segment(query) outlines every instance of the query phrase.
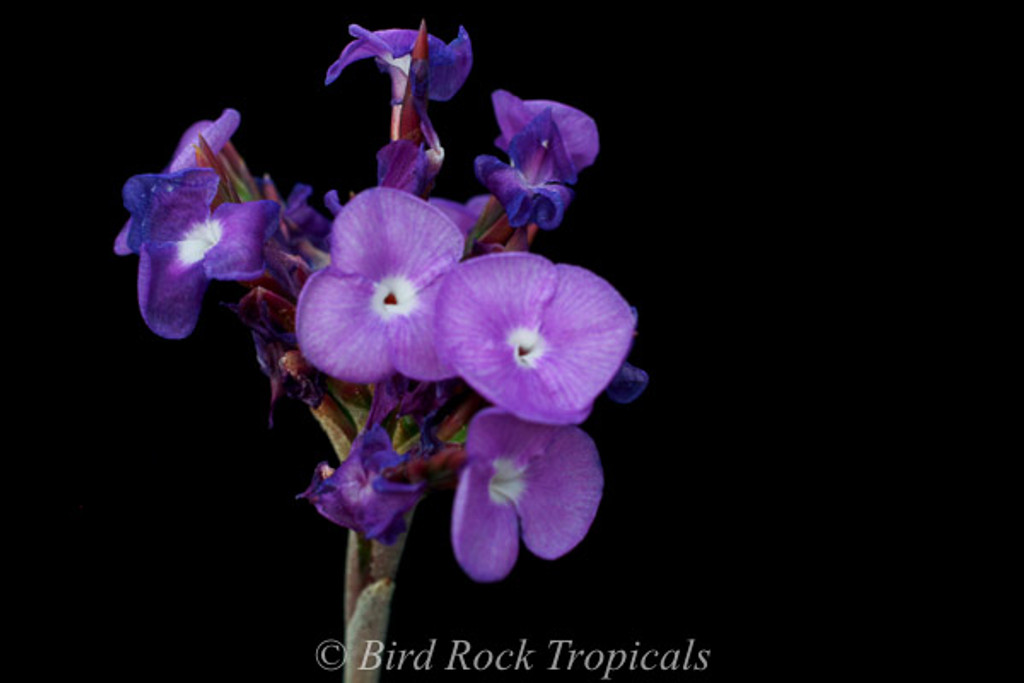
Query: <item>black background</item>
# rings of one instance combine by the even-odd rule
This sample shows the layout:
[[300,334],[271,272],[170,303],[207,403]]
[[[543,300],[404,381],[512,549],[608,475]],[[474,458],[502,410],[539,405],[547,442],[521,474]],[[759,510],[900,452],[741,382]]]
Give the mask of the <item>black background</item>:
[[[515,647],[523,637],[541,651],[549,639],[570,639],[585,649],[685,649],[689,638],[713,652],[709,671],[645,677],[620,671],[612,680],[728,679],[739,666],[770,670],[757,641],[783,647],[789,635],[779,608],[792,575],[789,552],[790,499],[776,484],[794,470],[830,411],[815,365],[826,332],[804,323],[829,304],[813,282],[835,248],[804,227],[819,216],[822,167],[814,159],[829,149],[834,131],[819,130],[815,119],[828,104],[815,99],[828,70],[808,70],[816,49],[782,16],[728,10],[674,15],[558,11],[543,7],[468,12],[321,10],[297,3],[269,11],[171,7],[69,17],[51,48],[54,84],[44,95],[53,125],[47,142],[62,181],[52,260],[61,284],[42,323],[53,327],[40,354],[57,373],[42,407],[41,454],[58,477],[46,476],[46,505],[58,518],[45,540],[50,617],[67,637],[51,654],[52,662],[114,680],[148,678],[147,671],[241,679],[272,671],[278,680],[338,680],[315,667],[314,648],[324,638],[343,639],[341,590],[346,533],[294,498],[331,449],[303,405],[281,403],[273,431],[266,428],[269,386],[257,367],[248,333],[219,302],[239,297],[232,283],[214,283],[195,334],[183,341],[164,341],[147,330],[138,312],[135,288],[137,257],[114,257],[110,247],[127,214],[121,206],[120,187],[132,174],[160,171],[189,123],[236,107],[243,119],[233,142],[255,174],[270,173],[284,194],[295,181],[314,185],[316,201],[332,187],[343,195],[375,185],[375,151],[387,141],[389,83],[370,61],[353,64],[330,88],[323,85],[325,71],[348,41],[347,25],[414,28],[425,15],[431,33],[450,41],[462,23],[473,40],[474,66],[467,83],[451,102],[431,104],[431,117],[448,153],[434,195],[463,200],[482,191],[471,171],[476,154],[499,154],[489,93],[502,87],[526,99],[555,99],[584,110],[597,120],[602,146],[595,165],[583,172],[561,228],[540,235],[534,249],[555,261],[579,264],[608,279],[639,311],[639,334],[631,359],[652,376],[647,393],[629,407],[600,400],[583,428],[597,441],[607,486],[594,526],[579,547],[557,562],[540,561],[523,548],[513,575],[497,585],[475,585],[456,565],[449,540],[451,494],[432,495],[419,506],[399,573],[389,638],[407,648],[439,639],[439,661],[453,637],[491,648]],[[451,675],[452,680],[547,680],[537,673]],[[550,680],[597,680],[600,674],[549,672]],[[432,680],[424,673],[385,674],[384,680]]]

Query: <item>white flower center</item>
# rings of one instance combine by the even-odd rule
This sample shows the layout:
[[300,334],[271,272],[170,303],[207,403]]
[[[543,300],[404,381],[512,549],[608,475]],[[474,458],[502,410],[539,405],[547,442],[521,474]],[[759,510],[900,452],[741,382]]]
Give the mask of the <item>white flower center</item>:
[[509,458],[498,458],[493,463],[495,471],[488,485],[490,499],[497,504],[515,504],[527,486],[523,478],[526,467],[517,467],[514,461]]
[[185,265],[191,265],[202,260],[208,251],[220,241],[223,235],[223,227],[219,221],[211,218],[205,221],[193,224],[183,240],[178,243],[178,260]]
[[513,357],[520,366],[526,368],[535,368],[537,362],[544,354],[546,347],[544,340],[537,330],[521,327],[513,330],[507,340],[512,349]]
[[374,310],[385,319],[398,315],[406,315],[415,310],[417,302],[416,290],[413,284],[407,279],[401,276],[391,276],[384,278],[376,284],[371,304]]
[[404,74],[408,76],[412,58],[411,52],[410,53],[399,58],[395,58],[390,54],[380,58],[388,65],[398,69]]

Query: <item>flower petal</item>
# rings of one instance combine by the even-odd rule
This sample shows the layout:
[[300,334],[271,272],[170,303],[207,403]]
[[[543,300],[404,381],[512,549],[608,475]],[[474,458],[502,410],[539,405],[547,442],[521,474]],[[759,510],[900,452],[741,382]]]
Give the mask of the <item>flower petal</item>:
[[406,377],[424,381],[435,381],[452,377],[456,374],[441,361],[438,355],[434,335],[435,311],[437,299],[441,283],[436,279],[432,284],[416,292],[417,304],[413,311],[406,315],[392,317],[388,322],[388,339],[392,362],[395,368]]
[[515,509],[512,504],[497,504],[491,500],[488,489],[492,468],[488,463],[482,466],[468,465],[461,472],[453,504],[451,534],[454,553],[459,564],[470,577],[479,582],[491,582],[501,580],[509,574],[516,562],[519,548],[518,525]]
[[224,110],[219,118],[215,121],[201,121],[194,124],[187,129],[180,140],[166,172],[174,172],[185,169],[196,167],[196,162],[194,145],[198,145],[200,133],[215,155],[219,153],[235,132],[240,124],[240,114],[236,110],[228,108]]
[[596,447],[592,439],[578,427],[556,427],[543,453],[531,459],[524,474],[525,486],[517,503],[523,541],[534,554],[545,559],[554,559],[563,555],[576,546],[585,536],[594,520],[603,491],[603,472]]
[[247,280],[259,278],[264,269],[263,244],[278,226],[280,207],[277,202],[270,200],[261,200],[241,204],[227,203],[220,205],[213,214],[212,220],[219,222],[222,227],[222,237],[205,255],[203,264],[209,278],[224,280]]
[[519,466],[524,467],[535,457],[543,453],[560,428],[559,427],[523,421],[501,408],[491,407],[481,411],[474,416],[468,427],[465,447],[473,463],[488,463],[500,458],[511,458]]
[[172,242],[144,243],[141,248],[138,276],[138,296],[141,313],[148,327],[159,336],[171,339],[185,338],[194,330],[201,310],[202,299],[208,284],[202,265],[198,263],[182,263],[178,244]]
[[144,241],[175,242],[185,238],[194,224],[205,221],[209,214],[209,207],[215,197],[219,180],[216,172],[211,169],[189,169],[170,174],[146,174],[134,176],[127,181],[122,192],[125,208],[132,214],[131,225],[127,240],[130,249],[137,252]]
[[[331,84],[349,64],[359,60],[374,57],[386,65],[394,81],[402,81],[393,85],[393,91],[400,96],[404,91],[404,79],[408,73],[408,66],[403,68],[395,63],[411,53],[419,31],[407,29],[391,29],[372,32],[354,24],[349,26],[349,32],[356,40],[346,45],[338,59],[328,69],[325,84]],[[447,101],[460,89],[472,67],[472,49],[468,34],[461,25],[458,36],[449,45],[432,35],[428,36],[429,61],[430,69],[428,98],[438,101]]]
[[492,101],[501,133],[494,143],[502,150],[507,151],[512,138],[524,128],[536,116],[549,107],[552,111],[552,116],[559,129],[563,142],[577,172],[594,163],[600,147],[596,122],[590,116],[575,108],[558,102],[547,100],[532,100],[524,101],[505,90],[497,90],[492,95]]
[[461,259],[464,240],[456,225],[439,210],[418,197],[392,188],[374,188],[361,193],[349,201],[335,219],[331,245],[332,267],[345,274],[359,274],[375,282],[394,276],[404,276],[418,288],[425,286]]
[[460,25],[457,38],[445,46],[442,41],[435,39],[439,45],[429,40],[430,83],[429,83],[428,98],[437,101],[446,101],[452,98],[464,83],[471,69],[473,61],[472,48],[468,32]]
[[[594,397],[603,386],[581,397],[577,379],[561,377],[557,372],[565,363],[553,364],[550,358],[553,354],[576,353],[562,342],[560,347],[545,348],[534,368],[524,367],[517,359],[517,349],[511,338],[517,330],[538,331],[543,335],[548,306],[558,287],[558,269],[543,257],[527,253],[503,253],[474,258],[459,265],[445,277],[438,302],[436,335],[440,356],[451,368],[486,399],[523,419],[548,424],[581,423],[588,414]],[[548,371],[540,371],[546,363]]]
[[548,352],[539,358],[534,369],[549,391],[543,398],[550,400],[551,406],[574,410],[585,410],[608,385],[618,372],[631,347],[635,321],[629,305],[609,283],[583,268],[561,264],[556,267],[558,274],[558,289],[546,307],[540,333],[548,346]]
[[552,117],[552,111],[549,107],[532,119],[529,124],[513,137],[509,145],[508,153],[514,167],[522,173],[532,186],[550,182],[576,183],[576,170],[564,146],[559,130]]
[[285,216],[293,221],[303,234],[317,240],[321,240],[329,234],[331,227],[331,221],[307,203],[313,191],[313,187],[298,182],[292,189],[285,203]]
[[[356,61],[372,57],[383,58],[390,58],[392,54],[392,44],[397,39],[401,39],[403,34],[415,32],[404,30],[394,30],[371,32],[353,23],[349,28],[350,34],[357,38],[344,47],[339,57],[328,69],[325,84],[331,84],[347,66]],[[409,51],[413,43],[409,42]]]
[[620,369],[606,390],[606,394],[613,402],[621,404],[629,404],[638,398],[645,390],[649,382],[649,377],[646,371],[632,365],[628,361],[624,361]]
[[386,324],[382,317],[371,308],[371,298],[375,290],[374,283],[360,276],[339,274],[330,267],[313,274],[302,289],[297,306],[296,333],[302,354],[318,369],[338,379],[354,382],[375,382],[392,373],[394,369],[389,359]]
[[125,256],[134,253],[128,245],[128,237],[131,227],[131,218],[129,218],[119,232],[115,239],[114,248],[114,254],[121,256]]

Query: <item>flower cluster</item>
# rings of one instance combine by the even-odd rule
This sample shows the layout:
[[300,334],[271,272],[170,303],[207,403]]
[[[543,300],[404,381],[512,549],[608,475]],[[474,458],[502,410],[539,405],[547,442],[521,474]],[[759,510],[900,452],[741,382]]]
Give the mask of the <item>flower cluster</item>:
[[464,203],[429,196],[444,160],[444,149],[428,115],[428,101],[452,99],[472,67],[472,46],[464,28],[449,44],[421,30],[371,31],[352,25],[353,39],[326,72],[328,85],[355,61],[372,58],[392,82],[391,140],[377,153],[378,186],[360,191],[343,204],[335,191],[323,197],[331,218],[308,204],[313,188],[299,184],[283,201],[270,178],[254,179],[229,140],[240,123],[235,110],[188,128],[164,172],[131,177],[122,194],[130,219],[114,242],[117,254],[139,254],[138,297],[143,319],[156,334],[173,339],[188,336],[196,325],[209,280],[239,281],[245,292],[232,308],[252,334],[260,366],[271,382],[271,406],[283,396],[306,402],[329,428],[341,463],[319,465],[304,497],[327,519],[386,545],[397,541],[416,502],[432,491],[455,488],[451,535],[455,556],[468,575],[477,581],[498,581],[513,569],[521,541],[537,556],[556,559],[576,546],[591,527],[602,495],[603,475],[596,445],[580,428],[602,393],[621,403],[635,399],[647,384],[646,374],[626,361],[635,337],[637,314],[611,284],[585,268],[553,262],[531,251],[537,233],[563,224],[578,173],[595,162],[599,148],[596,122],[578,109],[550,100],[524,100],[500,89],[491,96],[500,134],[494,143],[509,160],[483,154],[474,161],[475,176],[487,192]]

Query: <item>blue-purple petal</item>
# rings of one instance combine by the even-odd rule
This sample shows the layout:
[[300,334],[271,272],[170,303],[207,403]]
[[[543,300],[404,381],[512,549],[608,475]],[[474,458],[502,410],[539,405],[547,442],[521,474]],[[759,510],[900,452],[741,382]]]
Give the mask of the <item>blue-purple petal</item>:
[[321,214],[308,204],[308,200],[313,191],[313,187],[298,182],[292,189],[286,201],[285,208],[285,216],[296,224],[300,231],[305,235],[318,240],[325,238],[330,232],[331,220]]
[[542,229],[553,229],[560,224],[564,216],[564,212],[573,197],[573,190],[556,183],[550,183],[535,185],[530,184],[518,170],[490,155],[480,155],[475,162],[475,170],[478,180],[500,201],[508,216],[509,224],[513,227],[520,227],[535,221]]
[[[331,84],[346,67],[356,61],[372,57],[378,60],[383,70],[389,71],[393,79],[393,96],[399,99],[404,90],[407,73],[391,63],[411,53],[419,31],[407,29],[392,29],[372,32],[354,24],[349,27],[349,32],[356,40],[346,45],[338,59],[328,69],[325,83]],[[472,67],[472,48],[468,34],[461,25],[457,36],[449,45],[432,35],[428,36],[430,79],[428,98],[437,101],[447,101],[460,89]]]
[[606,395],[614,402],[620,404],[628,404],[637,399],[647,387],[649,380],[648,374],[643,370],[624,361],[622,366],[606,390]]
[[322,463],[318,467],[311,485],[300,497],[309,500],[322,515],[334,522],[363,534],[366,538],[375,539],[385,544],[392,544],[405,529],[404,515],[415,505],[421,492],[420,488],[405,490],[377,484],[384,481],[380,476],[381,467],[388,463],[398,464],[404,458],[394,452],[387,434],[378,424],[356,439],[348,458],[333,473]]
[[563,142],[577,172],[593,164],[600,147],[596,123],[590,116],[575,108],[558,102],[547,100],[522,100],[505,90],[499,90],[492,93],[492,102],[501,133],[495,141],[495,145],[506,152],[513,137],[521,131],[536,116],[546,109],[551,109],[554,122],[558,126]]
[[337,190],[329,190],[324,197],[324,204],[335,218],[341,211],[344,206],[343,205],[339,197]]
[[168,167],[166,172],[174,172],[196,166],[195,151],[194,146],[199,144],[200,133],[214,154],[219,153],[224,146],[230,139],[240,124],[240,114],[236,110],[228,108],[224,110],[219,118],[215,121],[201,121],[194,124],[183,135]]
[[127,238],[127,246],[137,253],[144,242],[174,242],[185,238],[193,224],[207,219],[209,212],[209,207],[216,195],[219,179],[215,170],[204,169],[189,169],[169,174],[146,174],[134,176],[127,181],[122,192],[124,206],[132,214],[131,225]]
[[452,98],[464,83],[471,69],[473,60],[470,38],[464,27],[460,26],[457,38],[447,45],[437,46],[430,44],[430,75],[429,98],[436,101],[446,101]]
[[560,133],[552,118],[551,109],[545,109],[542,113],[537,115],[526,127],[513,137],[509,145],[508,153],[514,167],[523,174],[528,183],[535,185],[550,182],[556,182],[573,184],[577,181],[576,170],[564,147]]
[[171,242],[143,243],[141,250],[138,275],[138,299],[142,316],[148,327],[159,336],[170,339],[186,338],[194,330],[199,317],[202,301],[208,282],[202,264],[198,262],[187,264],[181,261],[178,244]]
[[277,202],[268,199],[244,203],[227,203],[220,205],[210,218],[222,225],[222,235],[219,241],[207,251],[203,258],[203,264],[208,278],[223,280],[250,280],[258,278],[264,270],[263,244],[278,226],[280,207]]

